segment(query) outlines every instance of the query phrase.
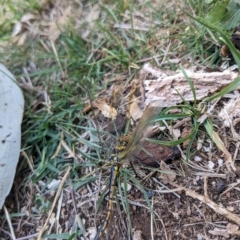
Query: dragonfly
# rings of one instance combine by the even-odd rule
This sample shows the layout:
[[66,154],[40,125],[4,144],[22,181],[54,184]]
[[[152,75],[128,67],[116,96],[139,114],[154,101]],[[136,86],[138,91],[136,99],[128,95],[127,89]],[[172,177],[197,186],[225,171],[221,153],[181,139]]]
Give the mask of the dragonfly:
[[120,151],[117,154],[110,156],[110,160],[113,164],[112,163],[109,185],[109,190],[108,195],[109,193],[108,204],[107,213],[104,221],[100,227],[99,228],[94,240],[98,240],[103,234],[107,227],[112,213],[114,196],[116,181],[119,173],[120,167],[123,164],[124,160],[128,159],[128,157],[130,162],[130,156],[131,156],[136,152],[137,148],[141,147],[141,140],[143,137],[144,130],[153,123],[154,119],[158,116],[161,111],[162,107],[156,106],[151,105],[149,104],[144,111],[142,116],[137,125],[135,129],[131,135],[131,137],[126,146],[124,146],[124,150]]

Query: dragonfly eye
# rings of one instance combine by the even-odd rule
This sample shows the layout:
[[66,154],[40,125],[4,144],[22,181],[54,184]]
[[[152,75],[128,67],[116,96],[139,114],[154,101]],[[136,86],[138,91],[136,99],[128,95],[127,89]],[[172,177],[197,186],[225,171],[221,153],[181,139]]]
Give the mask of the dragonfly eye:
[[112,154],[109,158],[110,161],[114,163],[115,163],[119,162],[119,158],[118,155],[114,154]]

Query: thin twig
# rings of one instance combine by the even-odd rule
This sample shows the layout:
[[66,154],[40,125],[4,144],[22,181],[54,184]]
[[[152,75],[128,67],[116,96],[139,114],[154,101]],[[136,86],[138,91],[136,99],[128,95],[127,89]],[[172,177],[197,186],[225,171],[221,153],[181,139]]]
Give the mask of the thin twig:
[[15,234],[12,226],[11,218],[6,207],[5,206],[4,204],[4,211],[9,227],[11,232],[11,236],[13,240],[16,240]]
[[38,236],[37,240],[41,240],[41,238],[43,234],[50,219],[56,204],[62,190],[64,184],[68,176],[71,169],[71,167],[68,167],[68,168],[59,186],[59,188],[54,199],[51,210],[50,210],[47,220],[46,220],[44,225],[40,231]]
[[[169,191],[171,191],[171,189],[170,189],[155,178],[153,178],[154,182],[158,183],[159,184],[163,187]],[[180,194],[179,196],[176,192],[175,194],[176,189],[172,192],[176,197],[180,198]],[[182,190],[182,187],[180,187],[179,190]],[[162,192],[163,194],[163,190],[161,190],[161,194]],[[159,191],[160,191],[160,190],[156,190]]]
[[208,198],[209,196],[208,197],[207,184],[207,175],[204,175],[204,196]]
[[34,234],[23,237],[15,239],[17,240],[27,240],[31,239],[35,237],[37,237],[38,233],[36,233]]
[[[186,195],[190,196],[195,199],[197,199],[205,204],[211,208],[216,213],[221,215],[234,222],[239,226],[240,226],[240,218],[236,215],[232,213],[225,208],[218,205],[210,199],[208,197],[200,195],[193,191],[187,188],[182,189],[185,191]],[[171,185],[175,187],[179,187],[179,185],[175,183],[171,182],[170,183]]]
[[[153,213],[151,213],[151,220],[150,218],[151,221],[151,225],[150,223],[151,229],[151,239],[154,240],[154,236],[153,225]],[[153,203],[154,201],[152,197],[152,204],[151,208],[153,209]]]

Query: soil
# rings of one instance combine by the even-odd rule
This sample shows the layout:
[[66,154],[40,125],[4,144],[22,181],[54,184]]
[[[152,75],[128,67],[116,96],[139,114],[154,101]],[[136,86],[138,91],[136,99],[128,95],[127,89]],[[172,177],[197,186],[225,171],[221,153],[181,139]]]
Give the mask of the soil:
[[[131,215],[132,233],[133,239],[151,239],[151,235],[155,239],[236,239],[240,239],[239,236],[223,237],[225,236],[215,236],[208,232],[218,228],[227,232],[226,228],[228,224],[232,223],[233,225],[237,225],[217,213],[201,201],[192,198],[188,196],[183,192],[176,192],[177,196],[172,193],[154,194],[150,200],[154,210],[155,220],[151,219],[150,210],[145,208],[136,206],[132,204],[130,209]],[[222,206],[237,215],[240,213],[240,203],[238,200],[240,196],[239,190],[235,189],[232,189],[222,194],[224,190],[228,188],[230,183],[225,179],[209,177],[207,186],[209,198],[219,205]],[[128,218],[122,209],[118,212],[115,206],[111,220],[108,227],[108,235],[109,239],[128,239],[129,234],[126,226],[129,226]],[[189,173],[184,177],[177,177],[176,182],[179,186],[184,186],[199,194],[204,195],[204,184],[203,177],[193,177],[189,169]],[[128,197],[135,203],[141,203],[145,202],[142,193],[140,198],[136,191],[132,190]],[[167,184],[166,186],[172,189],[171,185]],[[133,238],[137,232],[137,238]],[[237,174],[236,179],[239,177]]]

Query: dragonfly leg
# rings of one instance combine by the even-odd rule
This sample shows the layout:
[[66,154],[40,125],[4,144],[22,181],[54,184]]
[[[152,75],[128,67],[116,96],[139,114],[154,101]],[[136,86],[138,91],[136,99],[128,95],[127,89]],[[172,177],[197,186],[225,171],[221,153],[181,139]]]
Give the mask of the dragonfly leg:
[[132,169],[133,169],[134,173],[136,177],[140,177],[139,176],[136,171],[131,161],[129,161]]

